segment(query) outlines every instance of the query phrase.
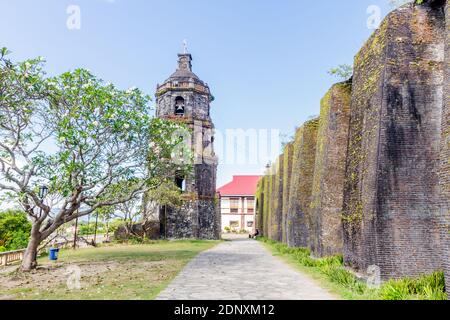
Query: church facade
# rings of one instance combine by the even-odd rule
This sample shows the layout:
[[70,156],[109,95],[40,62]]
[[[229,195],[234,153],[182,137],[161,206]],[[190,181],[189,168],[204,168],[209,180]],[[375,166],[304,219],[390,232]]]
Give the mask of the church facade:
[[221,234],[219,205],[216,195],[217,158],[214,152],[214,126],[210,114],[210,105],[214,98],[211,93],[208,85],[192,72],[192,55],[186,52],[178,55],[178,69],[162,84],[157,86],[156,97],[156,116],[160,118],[173,121],[182,122],[189,128],[190,143],[194,156],[193,172],[189,175],[174,173],[174,182],[183,190],[184,205],[180,208],[175,208],[168,206],[159,207],[160,234],[163,238],[174,239],[219,239]]

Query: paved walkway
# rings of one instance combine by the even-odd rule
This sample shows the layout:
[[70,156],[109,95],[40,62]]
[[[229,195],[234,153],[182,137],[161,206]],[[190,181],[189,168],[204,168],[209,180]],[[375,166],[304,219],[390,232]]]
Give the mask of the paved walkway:
[[297,271],[272,255],[262,244],[256,241],[241,237],[224,242],[213,248],[202,253],[189,263],[167,288],[159,295],[158,300],[331,300],[336,298],[317,285],[313,280]]

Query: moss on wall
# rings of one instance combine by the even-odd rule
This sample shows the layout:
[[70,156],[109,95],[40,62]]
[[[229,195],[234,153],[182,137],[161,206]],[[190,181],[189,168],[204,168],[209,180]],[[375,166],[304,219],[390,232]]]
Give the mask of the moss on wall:
[[284,158],[281,154],[272,168],[272,177],[271,202],[271,230],[270,239],[277,241],[282,241],[282,217],[283,205],[282,201],[283,185],[283,172]]
[[[443,262],[443,267],[445,271],[446,284],[446,288],[450,288],[450,2],[448,0],[445,7],[446,23],[446,43],[444,69],[444,103],[442,116],[441,135],[441,147],[440,182],[442,201],[442,220],[441,224],[442,246],[442,257],[446,257]],[[447,291],[450,300],[450,289]]]
[[[346,83],[337,84],[322,98],[320,118],[307,122],[297,130],[294,141],[288,144],[276,165],[271,167],[261,185],[262,217],[265,235],[296,247],[310,247],[316,256],[324,256],[343,252],[346,265],[363,272],[372,264],[380,267],[382,279],[414,276],[433,271],[440,265],[441,256],[445,256],[444,267],[450,281],[449,244],[450,155],[449,102],[450,97],[449,4],[446,4],[446,19],[438,6],[445,1],[433,1],[419,6],[412,4],[406,5],[388,15],[379,28],[364,45],[355,58],[352,84]],[[444,63],[442,52],[443,43],[446,45]],[[281,162],[282,173],[275,173],[280,166]],[[446,28],[442,28],[445,18],[447,22]]]
[[317,133],[319,122],[319,118],[306,122],[303,126],[297,130],[294,146],[292,165],[292,172],[290,194],[290,198],[287,215],[287,242],[289,246],[300,247],[307,247],[310,245],[309,241],[310,227],[310,200],[313,180],[315,159]]
[[343,200],[343,189],[344,185],[350,111],[351,83],[345,82],[333,86],[324,97],[321,102],[321,110],[317,141],[314,179],[311,200],[311,234],[310,243],[313,254],[317,256],[324,256],[342,254],[343,247],[342,224],[341,220]]
[[292,171],[292,167],[294,147],[292,142],[286,145],[284,149],[283,177],[282,200],[282,227],[281,225],[282,241],[283,243],[287,243],[287,216],[289,204],[291,183]]

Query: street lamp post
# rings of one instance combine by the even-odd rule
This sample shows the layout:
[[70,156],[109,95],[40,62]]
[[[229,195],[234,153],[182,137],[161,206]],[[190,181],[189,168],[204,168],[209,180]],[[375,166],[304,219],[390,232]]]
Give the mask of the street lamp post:
[[[40,208],[39,213],[40,217],[42,217],[42,207],[44,200],[48,193],[48,187],[45,185],[43,185],[39,187],[39,191],[38,195],[41,202],[41,206],[38,208]],[[36,261],[37,257],[38,252],[36,251],[35,255],[35,259]]]
[[77,237],[78,221],[78,209],[77,211],[77,217],[75,223],[74,238],[73,245],[73,249],[76,249]]

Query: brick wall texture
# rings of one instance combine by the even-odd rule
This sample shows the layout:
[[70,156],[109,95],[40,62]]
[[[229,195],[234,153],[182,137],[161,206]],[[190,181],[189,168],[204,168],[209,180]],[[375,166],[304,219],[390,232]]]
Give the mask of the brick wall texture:
[[439,191],[438,184],[439,150],[442,101],[442,72],[443,56],[440,52],[443,44],[443,27],[442,10],[434,10],[424,6],[407,5],[389,15],[382,26],[356,57],[352,98],[347,178],[345,186],[344,219],[344,257],[347,264],[363,272],[371,265],[380,266],[382,279],[418,275],[440,269],[439,249]]
[[287,230],[286,241],[289,246],[298,247],[309,247],[310,221],[310,201],[314,170],[316,142],[317,138],[318,118],[305,123],[301,128],[297,130],[293,148],[292,169],[292,173],[290,191],[290,199],[287,209],[287,217],[286,226]]
[[292,172],[292,168],[294,147],[293,143],[288,143],[284,149],[283,177],[282,184],[283,182],[282,197],[282,235],[281,233],[283,243],[287,244],[287,231],[286,233],[288,223],[287,216],[289,204]]
[[[447,1],[445,8],[446,22],[446,31],[445,36],[446,40],[444,70],[444,104],[442,116],[441,139],[441,157],[440,178],[440,182],[442,197],[442,224],[441,228],[443,247],[442,257],[444,257],[443,261],[446,279],[446,288],[450,288],[450,203],[450,2]],[[447,290],[449,297],[450,299],[450,290]]]
[[[297,130],[294,141],[287,145],[277,164],[271,167],[260,184],[258,194],[258,214],[264,234],[295,247],[309,247],[316,257],[343,254],[346,265],[365,274],[369,266],[379,266],[383,280],[426,274],[442,269],[446,271],[447,287],[450,287],[449,243],[450,159],[450,120],[449,101],[450,97],[449,4],[444,0],[430,0],[420,4],[407,4],[389,14],[355,57],[353,78],[350,82],[334,85],[321,101],[321,118],[307,122]],[[277,175],[277,167],[282,169]]]
[[345,174],[350,112],[351,82],[334,85],[321,101],[321,109],[317,141],[315,165],[311,204],[311,232],[310,243],[312,251],[315,256],[327,256],[341,254],[343,249],[342,209],[343,201],[343,190]]

